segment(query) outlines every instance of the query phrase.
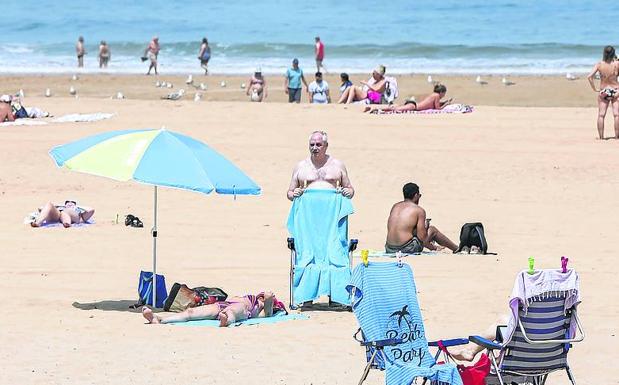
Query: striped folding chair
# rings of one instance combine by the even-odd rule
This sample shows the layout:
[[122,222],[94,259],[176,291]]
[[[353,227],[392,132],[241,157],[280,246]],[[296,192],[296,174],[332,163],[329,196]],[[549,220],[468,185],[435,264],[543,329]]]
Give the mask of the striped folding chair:
[[[564,293],[550,292],[541,295],[530,302],[526,312],[520,307],[516,328],[511,338],[503,335],[506,327],[502,326],[497,328],[497,339],[493,342],[479,336],[470,336],[469,340],[487,349],[493,368],[486,380],[486,384],[525,384],[544,385],[550,372],[565,370],[571,383],[575,385],[575,380],[567,361],[568,352],[574,342],[581,342],[584,338],[584,333],[577,316],[575,307],[564,311],[565,297]],[[578,335],[571,338],[567,338],[571,320],[576,322]]]

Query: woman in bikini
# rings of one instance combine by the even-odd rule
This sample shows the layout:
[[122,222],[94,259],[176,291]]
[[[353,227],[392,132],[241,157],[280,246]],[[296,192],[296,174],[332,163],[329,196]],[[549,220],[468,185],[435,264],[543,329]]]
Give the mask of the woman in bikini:
[[[614,47],[610,46],[606,46],[603,51],[603,60],[597,63],[588,77],[591,88],[598,93],[597,97],[599,110],[598,112],[597,125],[599,139],[604,139],[604,121],[609,104],[612,103],[612,110],[614,118],[614,123],[615,139],[619,139],[619,83],[617,80],[619,73],[619,63],[616,56]],[[596,89],[594,82],[594,76],[599,73],[600,79],[600,90]]]
[[433,93],[426,97],[425,99],[418,103],[412,97],[407,100],[404,105],[398,106],[390,106],[382,108],[373,108],[369,106],[366,106],[363,112],[377,113],[384,112],[397,112],[418,111],[422,111],[431,109],[440,110],[451,103],[453,99],[441,100],[446,96],[447,90],[446,86],[439,83],[434,86]]
[[385,66],[379,65],[373,72],[371,77],[368,82],[362,81],[363,86],[351,86],[345,89],[338,102],[340,104],[344,103],[349,104],[354,102],[363,100],[367,98],[370,102],[370,104],[380,104],[384,92],[386,87],[386,80],[384,76],[386,71]]
[[192,320],[212,320],[216,319],[220,321],[220,326],[225,327],[236,322],[252,318],[273,316],[274,310],[285,310],[284,304],[276,299],[272,292],[267,291],[254,295],[247,295],[240,297],[232,297],[225,301],[221,301],[210,304],[188,309],[180,313],[163,318],[155,314],[148,307],[144,306],[142,312],[145,319],[151,324],[162,324],[178,322],[186,322]]
[[266,81],[262,75],[261,68],[258,66],[249,81],[249,87],[247,88],[246,95],[250,96],[251,101],[256,102],[262,102],[268,95],[266,85]]

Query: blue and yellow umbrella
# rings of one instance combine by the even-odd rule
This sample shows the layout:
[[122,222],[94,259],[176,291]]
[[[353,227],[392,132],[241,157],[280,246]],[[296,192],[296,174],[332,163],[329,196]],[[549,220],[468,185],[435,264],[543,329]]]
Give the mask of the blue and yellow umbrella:
[[[205,144],[187,136],[163,129],[138,129],[108,132],[52,148],[50,154],[58,166],[85,173],[106,177],[120,181],[132,180],[154,186],[154,222],[152,230],[153,240],[153,287],[156,288],[156,249],[157,227],[157,185],[195,191],[208,194],[214,191],[219,194],[258,195],[261,191],[260,187],[237,167],[220,154]],[[156,303],[155,297],[152,304]]]

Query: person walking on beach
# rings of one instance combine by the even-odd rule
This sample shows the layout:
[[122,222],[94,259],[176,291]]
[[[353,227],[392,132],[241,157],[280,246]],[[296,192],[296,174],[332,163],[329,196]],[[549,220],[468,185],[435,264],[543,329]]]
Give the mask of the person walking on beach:
[[[619,72],[619,63],[617,59],[614,47],[610,46],[606,46],[603,51],[602,61],[598,62],[593,68],[591,72],[587,77],[591,87],[594,91],[598,93],[597,97],[599,110],[598,111],[597,126],[599,139],[604,139],[604,121],[609,104],[612,103],[612,110],[614,118],[614,123],[615,139],[619,139],[619,83],[617,79]],[[600,90],[596,89],[594,82],[594,77],[598,72],[600,76]]]
[[146,59],[150,59],[150,65],[148,71],[146,75],[150,75],[151,70],[154,69],[155,75],[158,75],[157,68],[157,63],[158,55],[160,48],[158,37],[154,36],[144,52],[144,55],[142,59],[144,62]]
[[310,103],[320,104],[324,104],[331,103],[331,100],[329,92],[329,86],[327,82],[323,78],[321,72],[316,72],[315,77],[315,81],[311,82],[308,87],[308,91],[309,99]]
[[287,198],[291,201],[303,194],[306,189],[339,189],[343,196],[350,198],[354,197],[354,189],[348,176],[347,170],[343,162],[327,154],[328,142],[327,134],[323,131],[315,131],[310,135],[309,142],[310,157],[299,162],[294,169],[289,188],[287,192]]
[[111,52],[108,45],[107,45],[106,41],[101,41],[99,48],[99,67],[102,68],[107,68],[108,66],[109,61],[111,57]]
[[205,36],[202,40],[202,44],[201,44],[198,56],[199,61],[200,59],[201,66],[204,70],[206,76],[208,73],[208,63],[210,59],[211,55],[211,49],[208,44],[208,40]]
[[84,46],[84,40],[83,36],[79,36],[78,40],[76,44],[76,53],[78,61],[78,68],[82,68],[84,67],[84,63],[83,59],[86,52]]
[[324,50],[325,48],[319,36],[315,36],[315,56],[317,72],[321,72],[321,68],[322,68],[322,72],[327,73],[327,69],[325,68],[323,64],[324,56]]
[[297,58],[294,58],[292,62],[292,67],[287,70],[285,77],[285,82],[284,89],[286,94],[288,94],[288,103],[300,103],[302,90],[301,81],[305,86],[307,90],[308,85],[304,77],[302,69],[298,65],[299,62]]

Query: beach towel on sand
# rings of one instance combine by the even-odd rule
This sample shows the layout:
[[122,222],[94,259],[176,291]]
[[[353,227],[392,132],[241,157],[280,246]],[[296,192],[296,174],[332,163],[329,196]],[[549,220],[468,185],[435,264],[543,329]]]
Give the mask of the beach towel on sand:
[[[281,311],[270,317],[264,317],[252,318],[236,322],[227,327],[233,327],[245,325],[254,325],[278,323],[278,322],[294,320],[306,320],[310,318],[306,315],[302,314],[286,314],[285,312]],[[219,327],[219,320],[197,320],[195,321],[182,322],[174,323],[170,323],[170,325],[187,326],[196,326]]]
[[348,252],[348,215],[353,214],[353,207],[350,199],[343,196],[334,189],[310,189],[305,191],[303,195],[294,199],[287,222],[287,227],[290,234],[294,238],[297,256],[293,283],[294,297],[297,304],[315,299],[323,295],[330,295],[331,301],[346,305],[350,302],[346,287],[350,279],[350,270]]
[[437,364],[428,349],[428,345],[425,335],[424,326],[417,298],[417,293],[412,271],[409,265],[405,264],[398,266],[396,262],[376,263],[369,262],[368,267],[361,263],[355,267],[347,289],[351,294],[353,311],[363,332],[366,341],[374,341],[392,338],[401,338],[403,342],[395,346],[384,347],[386,362],[380,358],[376,363],[386,370],[386,384],[391,385],[410,384],[415,377],[424,377],[433,382],[456,385],[463,385],[456,366],[449,364]]
[[463,104],[451,104],[446,106],[440,110],[433,109],[418,111],[386,111],[374,110],[370,112],[376,114],[449,114],[458,113],[462,114],[466,113],[470,113],[474,111],[474,107],[469,105]]

